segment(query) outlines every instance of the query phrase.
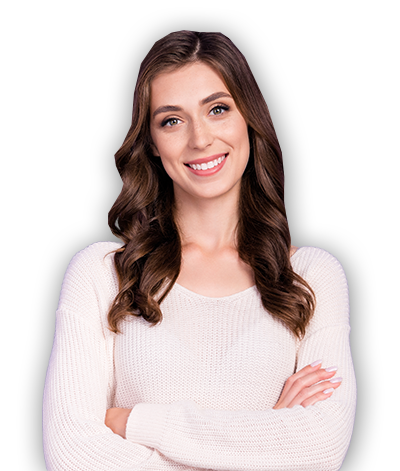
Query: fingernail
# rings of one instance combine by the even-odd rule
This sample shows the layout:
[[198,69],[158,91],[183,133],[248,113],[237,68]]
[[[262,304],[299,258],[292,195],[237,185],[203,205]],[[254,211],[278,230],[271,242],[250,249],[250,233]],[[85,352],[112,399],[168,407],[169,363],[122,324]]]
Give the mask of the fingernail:
[[323,391],[324,394],[329,394],[333,392],[334,392],[334,388],[330,388]]
[[337,378],[333,378],[333,379],[329,381],[332,383],[337,383],[342,381],[342,378],[340,377],[335,377]]
[[337,370],[337,367],[328,367],[330,368],[326,368],[325,371],[329,373]]
[[322,360],[317,360],[310,364],[311,367],[314,367],[322,363]]

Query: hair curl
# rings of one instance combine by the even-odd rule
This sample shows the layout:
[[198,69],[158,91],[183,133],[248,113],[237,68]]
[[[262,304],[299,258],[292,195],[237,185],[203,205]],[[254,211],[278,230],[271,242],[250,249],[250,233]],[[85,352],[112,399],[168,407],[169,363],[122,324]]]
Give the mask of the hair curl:
[[109,212],[109,224],[111,231],[125,243],[115,254],[115,265],[119,281],[119,292],[109,310],[108,318],[110,331],[120,332],[118,326],[121,320],[128,315],[141,316],[154,326],[162,319],[160,304],[167,295],[178,277],[181,265],[181,239],[174,217],[174,197],[172,181],[166,173],[160,160],[153,157],[151,148],[150,123],[150,89],[152,80],[162,72],[173,70],[196,61],[203,62],[219,72],[248,126],[250,145],[250,157],[241,182],[237,236],[237,247],[240,258],[253,269],[257,288],[260,294],[264,308],[274,317],[280,320],[298,338],[302,337],[315,308],[315,297],[310,285],[293,271],[290,261],[291,240],[284,203],[284,174],[281,150],[266,103],[245,58],[231,41],[221,33],[178,31],[170,34],[156,42],[141,64],[134,94],[132,124],[122,145],[115,155],[116,165],[123,182],[123,189]]

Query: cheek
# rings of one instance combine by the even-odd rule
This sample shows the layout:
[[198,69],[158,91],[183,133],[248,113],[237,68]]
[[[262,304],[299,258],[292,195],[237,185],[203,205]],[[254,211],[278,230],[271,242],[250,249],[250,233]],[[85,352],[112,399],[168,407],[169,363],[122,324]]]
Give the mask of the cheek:
[[181,146],[178,139],[172,139],[163,139],[156,141],[155,145],[157,146],[158,152],[159,157],[166,172],[172,180],[179,172],[179,167],[181,152]]
[[232,141],[237,149],[247,154],[246,158],[248,157],[250,150],[249,138],[247,125],[242,119],[237,121],[234,126],[232,126],[230,130],[232,138]]
[[163,134],[153,133],[152,138],[154,145],[157,149],[159,156],[166,160],[170,160],[172,159],[176,160],[179,156],[181,152],[182,144],[182,137],[176,133],[167,134]]

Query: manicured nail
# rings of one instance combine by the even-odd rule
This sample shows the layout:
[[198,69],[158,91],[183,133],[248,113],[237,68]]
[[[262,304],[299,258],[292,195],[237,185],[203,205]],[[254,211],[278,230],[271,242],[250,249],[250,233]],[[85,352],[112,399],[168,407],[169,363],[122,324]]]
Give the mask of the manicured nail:
[[314,367],[322,363],[322,360],[317,360],[310,364],[311,367]]
[[323,391],[324,394],[329,394],[333,392],[334,392],[334,388],[330,388]]
[[337,383],[342,381],[342,378],[340,377],[335,377],[337,378],[333,378],[333,379],[329,381],[332,383]]
[[337,367],[328,367],[330,368],[326,368],[325,371],[329,373],[332,372],[336,371],[337,369]]

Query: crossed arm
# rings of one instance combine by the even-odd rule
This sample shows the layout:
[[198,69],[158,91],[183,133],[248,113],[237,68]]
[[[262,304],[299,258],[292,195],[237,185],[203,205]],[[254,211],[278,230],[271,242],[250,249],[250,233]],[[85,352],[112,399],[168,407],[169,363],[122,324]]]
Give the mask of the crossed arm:
[[[291,408],[297,405],[304,407],[316,404],[319,401],[327,400],[341,384],[342,378],[338,377],[334,378],[337,367],[321,368],[322,360],[317,360],[311,364],[308,365],[293,375],[287,380],[277,403],[273,409],[276,410],[286,408]],[[126,439],[126,427],[128,419],[132,409],[116,408],[111,408],[107,410],[105,421],[105,425],[115,433]]]
[[[106,290],[108,285],[92,279],[93,263],[83,259],[84,264],[67,274],[61,303],[57,313],[56,335],[47,377],[44,400],[44,449],[48,471],[197,471],[202,468],[236,471],[298,469],[310,471],[338,470],[343,460],[350,440],[354,418],[356,390],[349,343],[348,305],[330,307],[336,291],[347,289],[345,282],[329,283],[325,298],[319,298],[321,309],[332,309],[332,323],[316,325],[301,343],[298,353],[296,373],[287,380],[280,397],[273,409],[258,411],[234,411],[201,409],[193,402],[166,404],[136,404],[133,409],[119,410],[112,407],[110,388],[112,373],[110,362],[111,341],[107,338],[107,332],[99,321],[99,313],[96,307],[97,292]],[[332,382],[336,373],[325,368],[337,366],[343,381]],[[319,357],[324,363],[314,363]],[[78,299],[74,294],[83,293]]]

